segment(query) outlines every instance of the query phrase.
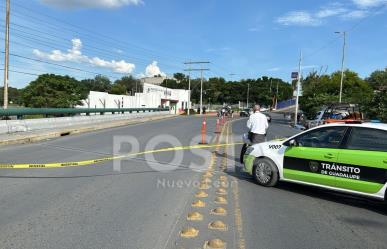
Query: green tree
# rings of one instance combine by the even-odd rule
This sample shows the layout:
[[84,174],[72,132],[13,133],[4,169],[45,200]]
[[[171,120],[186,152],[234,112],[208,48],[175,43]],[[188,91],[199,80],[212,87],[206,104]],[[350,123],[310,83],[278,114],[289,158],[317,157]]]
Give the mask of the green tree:
[[[317,111],[319,111],[322,106],[339,102],[339,97],[341,76],[341,72],[337,71],[329,75],[319,75],[314,72],[310,74],[302,81],[303,91],[303,95],[300,99],[301,109],[306,113],[309,118],[312,118]],[[357,73],[347,70],[345,73],[345,77],[343,83],[343,89],[342,102],[349,103],[359,104],[364,111],[372,99],[372,89],[367,82],[360,78]]]
[[372,100],[370,102],[367,109],[367,113],[369,118],[372,119],[378,119],[382,121],[383,122],[387,123],[387,89],[382,89],[384,90],[376,91],[375,93]]
[[[12,105],[21,105],[22,103],[21,94],[22,90],[12,87],[8,87],[8,92],[9,104]],[[4,95],[3,97],[4,88],[2,87],[0,87],[0,105],[4,104],[3,103]]]
[[176,73],[173,75],[177,82],[179,82],[179,83],[185,80],[186,80],[186,75],[182,73]]
[[130,93],[141,92],[143,91],[143,87],[141,82],[137,79],[130,75],[129,76],[125,76],[120,79],[116,80],[111,90],[111,93],[113,93],[113,87],[115,92],[119,91],[120,93],[118,94],[126,94],[130,92]]
[[128,94],[127,93],[127,90],[125,86],[120,84],[113,84],[113,85],[110,91],[111,94],[124,95]]
[[378,70],[373,72],[366,80],[374,90],[381,90],[387,88],[387,68],[383,69],[385,70]]
[[26,107],[32,107],[39,108],[43,107],[58,108],[74,107],[75,105],[79,104],[82,97],[80,86],[78,81],[74,78],[67,76],[63,76],[52,74],[42,74],[35,80],[29,83],[29,85],[24,88],[22,94],[22,101]]
[[100,75],[96,75],[94,79],[86,79],[81,81],[80,84],[80,88],[82,92],[82,94],[87,96],[88,95],[90,91],[106,92],[110,92],[112,85],[110,79],[105,76]]

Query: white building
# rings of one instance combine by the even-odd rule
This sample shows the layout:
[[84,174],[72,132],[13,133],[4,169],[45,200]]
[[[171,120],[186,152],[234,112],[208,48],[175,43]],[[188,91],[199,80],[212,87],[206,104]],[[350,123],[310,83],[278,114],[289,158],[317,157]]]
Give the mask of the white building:
[[172,114],[177,114],[183,112],[188,106],[189,92],[191,91],[180,89],[171,89],[151,84],[143,83],[143,93],[136,93],[135,96],[117,95],[101,92],[90,91],[88,99],[82,101],[82,105],[77,108],[146,108],[169,107]]
[[165,79],[169,79],[168,78],[164,76],[161,76],[157,77],[145,77],[140,79],[140,82],[144,84],[145,83],[157,85],[160,85]]

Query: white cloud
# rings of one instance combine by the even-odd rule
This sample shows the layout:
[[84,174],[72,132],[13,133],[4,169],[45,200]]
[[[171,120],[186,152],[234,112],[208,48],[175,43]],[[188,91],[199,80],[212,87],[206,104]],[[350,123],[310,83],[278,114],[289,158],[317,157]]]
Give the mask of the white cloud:
[[331,4],[330,4],[321,8],[315,15],[318,18],[325,18],[339,15],[344,13],[348,11],[347,9],[342,6],[342,4],[338,3],[333,3]]
[[217,52],[228,51],[232,49],[228,47],[221,47],[219,48],[209,48],[204,51],[209,52]]
[[343,20],[347,20],[363,18],[367,16],[371,13],[369,8],[383,6],[385,5],[387,8],[387,0],[352,0],[352,3],[346,4],[335,2],[322,6],[319,10],[315,12],[311,11],[293,11],[289,12],[282,16],[276,19],[276,22],[282,25],[291,26],[318,26],[324,23],[328,18],[337,17]]
[[59,50],[54,50],[49,53],[43,52],[37,49],[33,50],[34,55],[40,58],[47,59],[52,61],[63,62],[69,62],[84,63],[89,64],[93,66],[110,69],[114,72],[126,74],[130,73],[135,69],[135,65],[127,62],[123,60],[118,61],[114,60],[108,61],[101,59],[98,57],[94,57],[90,58],[87,56],[82,54],[82,41],[77,38],[72,39],[72,48],[67,50],[67,52],[63,52]]
[[362,8],[370,8],[379,6],[383,5],[387,5],[387,0],[352,0],[352,1],[357,7]]
[[267,71],[272,72],[276,72],[280,70],[280,68],[278,67],[273,67],[275,68],[271,68],[267,69]]
[[156,61],[154,61],[146,67],[145,72],[145,73],[140,75],[147,77],[152,77],[156,75],[166,76],[166,74],[160,70],[159,66],[158,68],[158,62]]
[[292,11],[285,14],[285,15],[278,18],[277,18],[276,22],[283,25],[289,26],[293,25],[300,26],[317,26],[321,24],[321,20],[317,18],[316,18],[310,13],[306,11]]
[[57,7],[66,8],[116,8],[128,5],[138,5],[143,3],[143,1],[141,0],[40,0],[42,3],[55,6]]
[[355,10],[351,11],[343,15],[342,16],[343,19],[360,19],[366,17],[369,13],[368,11],[364,10]]

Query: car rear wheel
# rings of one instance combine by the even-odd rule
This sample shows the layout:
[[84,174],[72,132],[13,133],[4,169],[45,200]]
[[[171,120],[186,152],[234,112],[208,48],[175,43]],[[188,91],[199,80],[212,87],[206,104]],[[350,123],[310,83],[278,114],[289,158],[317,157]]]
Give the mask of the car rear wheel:
[[270,187],[275,186],[278,182],[279,177],[278,174],[278,170],[276,166],[270,159],[266,158],[257,158],[254,162],[253,174],[254,178],[257,182],[259,184],[263,186]]

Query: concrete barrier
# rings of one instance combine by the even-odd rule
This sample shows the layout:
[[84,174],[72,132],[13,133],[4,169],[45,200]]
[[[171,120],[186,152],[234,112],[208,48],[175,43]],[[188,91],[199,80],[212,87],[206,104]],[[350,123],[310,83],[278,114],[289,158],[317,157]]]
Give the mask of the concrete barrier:
[[47,129],[64,128],[79,125],[95,124],[100,123],[115,121],[137,119],[151,116],[168,115],[170,111],[164,111],[160,112],[148,112],[117,114],[102,115],[80,116],[69,117],[47,118],[38,119],[18,120],[0,120],[0,134],[9,134],[21,132],[42,130]]

